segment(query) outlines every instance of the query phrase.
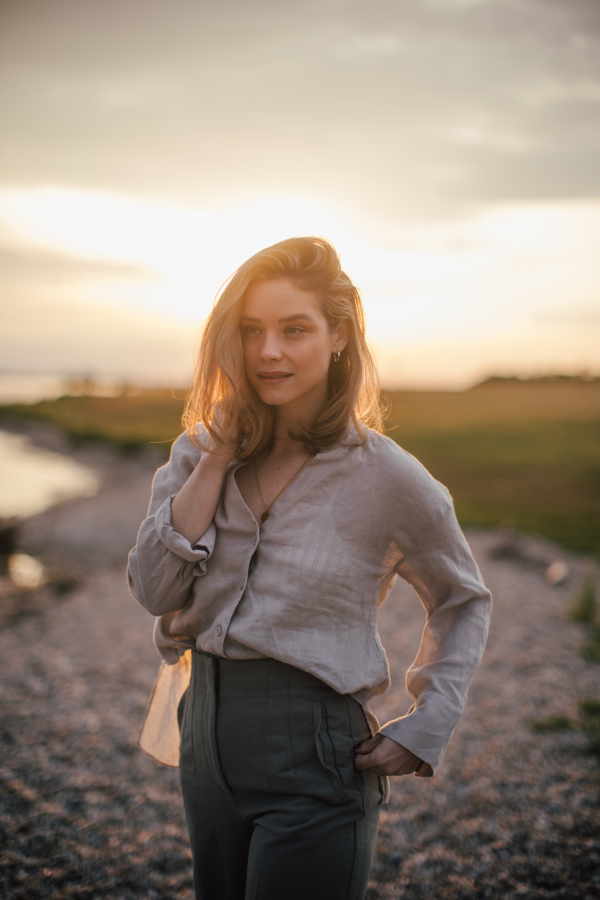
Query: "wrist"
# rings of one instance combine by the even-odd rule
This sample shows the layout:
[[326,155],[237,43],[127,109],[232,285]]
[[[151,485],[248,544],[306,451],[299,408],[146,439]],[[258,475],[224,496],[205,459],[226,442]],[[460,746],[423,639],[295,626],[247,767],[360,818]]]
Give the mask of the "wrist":
[[226,451],[220,452],[211,449],[203,452],[199,465],[203,470],[218,471],[224,474],[227,468],[235,457],[235,451]]

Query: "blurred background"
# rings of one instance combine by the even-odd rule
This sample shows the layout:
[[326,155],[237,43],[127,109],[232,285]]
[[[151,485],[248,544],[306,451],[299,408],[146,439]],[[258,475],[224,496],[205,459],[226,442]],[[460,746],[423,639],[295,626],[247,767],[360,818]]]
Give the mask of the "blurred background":
[[295,5],[272,0],[207,2],[143,0],[31,0],[26,4],[5,0],[0,7],[1,122],[0,175],[0,239],[2,316],[0,400],[11,405],[4,413],[54,421],[78,438],[105,437],[131,450],[155,440],[167,448],[178,432],[182,401],[192,368],[194,338],[221,284],[245,258],[268,243],[299,233],[323,234],[335,243],[347,270],[363,291],[370,339],[391,407],[390,433],[452,489],[463,524],[504,525],[541,533],[582,551],[599,551],[600,534],[600,6],[593,0],[314,0]]
[[372,342],[386,388],[465,388],[490,374],[600,373],[600,9],[595,0],[315,0],[305,2],[162,0],[3,0],[0,9],[1,146],[0,155],[0,242],[4,328],[1,343],[3,380],[39,376],[86,375],[107,383],[184,384],[190,373],[192,340],[222,282],[250,254],[269,243],[299,233],[325,234],[338,248],[344,265],[363,291]]
[[[505,898],[590,900],[599,887],[600,608],[600,2],[591,0],[0,0],[0,737],[0,894],[10,899],[189,900],[192,890],[190,856],[176,774],[142,755],[134,745],[158,664],[148,614],[129,596],[124,577],[126,556],[147,509],[151,480],[181,430],[181,412],[192,369],[194,340],[220,286],[240,263],[263,246],[296,234],[322,234],[336,244],[345,268],[361,289],[388,413],[386,432],[446,484],[495,604],[488,646],[463,718],[435,779],[396,779],[383,819],[367,900]],[[411,702],[402,681],[419,645],[425,613],[410,587],[398,583],[377,621],[392,673],[392,688],[374,704],[381,721],[404,714]]]

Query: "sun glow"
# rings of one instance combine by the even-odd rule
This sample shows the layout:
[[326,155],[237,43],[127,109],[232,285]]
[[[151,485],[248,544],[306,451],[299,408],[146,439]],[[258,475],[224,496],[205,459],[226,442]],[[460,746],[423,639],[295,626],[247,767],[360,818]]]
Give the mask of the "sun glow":
[[[317,234],[330,238],[339,251],[344,266],[362,290],[369,326],[369,335],[378,352],[386,383],[410,379],[410,371],[439,371],[438,379],[459,382],[483,372],[492,345],[509,366],[523,352],[523,368],[551,365],[552,354],[565,365],[565,336],[560,317],[567,323],[573,366],[599,368],[599,342],[571,316],[574,306],[589,320],[597,306],[597,287],[600,282],[600,203],[516,205],[493,208],[467,219],[416,226],[370,220],[309,198],[256,196],[203,208],[179,206],[115,194],[49,188],[26,191],[0,191],[0,221],[9,249],[49,250],[72,258],[122,263],[136,268],[135,277],[92,277],[72,288],[72,301],[101,303],[168,317],[172,321],[198,325],[205,317],[221,284],[245,258],[265,246],[295,234]],[[470,344],[471,350],[454,353],[453,348]],[[536,357],[527,359],[530,347]]]
[[242,261],[263,247],[289,236],[305,233],[332,235],[332,239],[347,243],[352,239],[340,218],[314,201],[280,198],[250,199],[242,204],[203,209],[178,207],[115,195],[47,188],[36,192],[0,192],[0,217],[7,222],[14,241],[35,244],[69,255],[128,263],[146,269],[151,279],[135,284],[98,285],[102,298],[150,306],[197,319],[207,314],[217,289]]

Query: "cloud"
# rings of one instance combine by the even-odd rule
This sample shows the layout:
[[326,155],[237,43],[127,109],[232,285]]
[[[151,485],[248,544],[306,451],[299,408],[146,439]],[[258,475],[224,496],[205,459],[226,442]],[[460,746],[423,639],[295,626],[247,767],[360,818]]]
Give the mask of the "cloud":
[[8,304],[15,297],[14,293],[33,290],[37,291],[51,285],[53,289],[77,287],[104,281],[144,281],[155,280],[155,273],[139,266],[115,262],[81,258],[22,246],[18,248],[0,246],[0,292]]
[[182,383],[188,378],[192,368],[194,328],[181,324],[171,316],[154,314],[86,300],[98,283],[127,284],[154,281],[155,273],[138,266],[65,256],[61,254],[24,248],[1,247],[0,252],[0,286],[2,326],[0,337],[0,356],[4,370],[66,373],[78,372],[153,383]]
[[[377,251],[350,244],[343,261],[364,287],[374,334],[398,341],[424,340],[413,356],[416,373],[439,361],[439,377],[457,367],[458,336],[471,336],[475,356],[481,333],[508,323],[501,339],[508,349],[492,358],[511,365],[511,329],[543,336],[551,360],[598,360],[588,342],[598,337],[591,310],[597,294],[597,220],[580,201],[600,197],[600,6],[596,0],[311,0],[298,4],[270,0],[171,1],[157,0],[4,0],[0,5],[0,107],[2,192],[88,196],[117,196],[140,206],[161,207],[160,216],[117,217],[95,260],[5,252],[2,287],[11,304],[13,347],[4,340],[0,347],[14,361],[44,359],[50,366],[89,364],[101,371],[131,365],[144,371],[189,360],[189,332],[166,315],[203,318],[221,281],[266,232],[274,240],[295,230],[274,204],[263,210],[260,230],[250,214],[238,215],[239,234],[226,226],[227,211],[274,197],[324,206],[348,222],[358,221]],[[69,212],[66,198],[49,223],[44,245],[92,256],[92,239],[107,223],[87,214],[101,207],[89,204],[71,243],[57,239]],[[548,308],[580,310],[561,320],[534,313],[543,301]],[[423,348],[444,333],[448,355]],[[577,338],[571,357],[562,346],[562,328]],[[513,358],[528,358],[530,337],[523,338]],[[150,318],[138,310],[152,308],[165,312]],[[206,226],[212,241],[200,240]]]
[[181,326],[167,318],[88,302],[71,302],[57,294],[42,301],[37,298],[21,296],[18,303],[8,304],[3,311],[3,328],[0,337],[0,354],[5,370],[67,373],[78,372],[126,380],[180,384],[188,379],[192,370],[193,329]]
[[564,309],[539,311],[532,316],[533,321],[552,326],[565,326],[577,329],[593,330],[600,329],[600,303],[598,306],[575,309]]
[[25,5],[4,0],[2,62],[4,141],[0,162],[7,177],[20,184],[47,182],[148,193],[196,202],[250,190],[308,193],[391,219],[460,213],[466,207],[514,199],[574,198],[600,195],[600,6],[590,0],[518,0],[373,2],[309,0],[300,6],[268,0],[198,4],[183,0],[114,0],[101,4],[76,0],[32,1]]

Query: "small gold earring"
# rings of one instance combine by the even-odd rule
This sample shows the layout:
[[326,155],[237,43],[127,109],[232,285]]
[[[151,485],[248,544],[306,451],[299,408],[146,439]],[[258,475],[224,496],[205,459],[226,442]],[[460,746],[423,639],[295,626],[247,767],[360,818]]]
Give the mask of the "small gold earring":
[[338,363],[341,355],[341,351],[338,351],[333,353],[333,361],[334,363]]

